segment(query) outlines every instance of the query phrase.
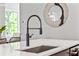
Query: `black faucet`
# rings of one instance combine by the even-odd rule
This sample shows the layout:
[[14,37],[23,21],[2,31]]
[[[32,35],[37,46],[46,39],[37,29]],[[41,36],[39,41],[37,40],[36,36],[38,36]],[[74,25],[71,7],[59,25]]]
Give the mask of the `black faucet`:
[[[42,25],[41,18],[37,15],[32,15],[28,18],[27,23],[27,32],[26,36],[27,34],[26,39],[26,46],[29,46],[29,38],[31,38],[33,34],[30,36],[29,33],[29,29],[36,29],[40,30],[40,34],[42,34]],[[39,19],[40,23],[40,28],[29,28],[29,22],[32,17],[37,17]]]

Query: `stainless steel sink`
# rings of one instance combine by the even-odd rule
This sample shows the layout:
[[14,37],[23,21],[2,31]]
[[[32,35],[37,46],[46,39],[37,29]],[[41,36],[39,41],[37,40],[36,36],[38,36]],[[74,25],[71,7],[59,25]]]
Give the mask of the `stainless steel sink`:
[[40,46],[28,49],[20,50],[23,51],[27,52],[38,53],[42,52],[52,49],[57,48],[57,46],[47,46],[44,45]]

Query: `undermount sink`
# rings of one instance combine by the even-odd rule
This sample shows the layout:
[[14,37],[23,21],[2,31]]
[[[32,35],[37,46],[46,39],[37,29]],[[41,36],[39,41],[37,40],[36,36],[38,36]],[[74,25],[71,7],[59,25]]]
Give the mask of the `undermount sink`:
[[27,52],[38,53],[42,52],[52,49],[57,48],[57,46],[47,46],[44,45],[40,46],[28,49],[20,50],[23,51]]

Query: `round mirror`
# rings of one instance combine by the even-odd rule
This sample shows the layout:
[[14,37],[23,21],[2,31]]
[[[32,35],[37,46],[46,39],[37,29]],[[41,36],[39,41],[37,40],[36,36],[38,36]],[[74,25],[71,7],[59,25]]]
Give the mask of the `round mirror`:
[[46,4],[44,11],[44,18],[46,19],[44,19],[48,25],[52,26],[53,27],[58,27],[64,24],[67,19],[68,15],[68,8],[66,4],[64,3],[50,3]]

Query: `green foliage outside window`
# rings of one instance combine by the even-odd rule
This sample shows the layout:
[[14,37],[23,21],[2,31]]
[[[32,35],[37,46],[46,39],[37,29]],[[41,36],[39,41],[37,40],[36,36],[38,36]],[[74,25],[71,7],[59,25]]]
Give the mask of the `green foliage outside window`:
[[5,22],[6,28],[6,32],[4,32],[8,35],[14,35],[12,34],[17,32],[17,13],[12,11],[6,11],[5,14],[6,21]]

